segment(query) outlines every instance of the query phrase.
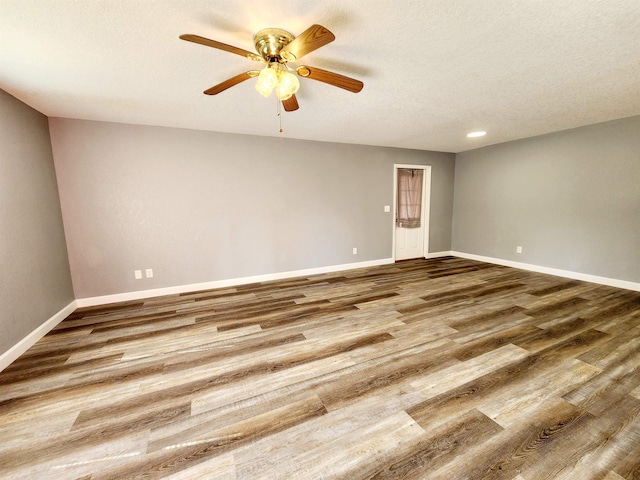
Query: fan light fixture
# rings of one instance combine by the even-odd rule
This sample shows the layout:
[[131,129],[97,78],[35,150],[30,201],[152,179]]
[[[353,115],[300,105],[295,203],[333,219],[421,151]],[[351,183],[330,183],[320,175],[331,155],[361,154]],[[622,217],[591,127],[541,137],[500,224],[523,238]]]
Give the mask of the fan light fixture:
[[265,67],[260,73],[255,88],[263,96],[268,97],[274,90],[279,100],[283,101],[292,97],[299,89],[300,83],[297,77],[291,73],[280,68],[279,64],[275,63]]

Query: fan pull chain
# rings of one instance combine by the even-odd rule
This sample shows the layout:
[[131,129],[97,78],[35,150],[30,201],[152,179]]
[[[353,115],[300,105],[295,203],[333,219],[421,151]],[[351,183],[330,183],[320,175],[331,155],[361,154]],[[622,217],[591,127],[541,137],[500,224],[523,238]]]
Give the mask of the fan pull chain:
[[283,131],[282,126],[281,104],[280,100],[276,96],[276,106],[277,104],[276,111],[276,116],[278,117],[279,127],[279,132],[281,138],[282,136]]

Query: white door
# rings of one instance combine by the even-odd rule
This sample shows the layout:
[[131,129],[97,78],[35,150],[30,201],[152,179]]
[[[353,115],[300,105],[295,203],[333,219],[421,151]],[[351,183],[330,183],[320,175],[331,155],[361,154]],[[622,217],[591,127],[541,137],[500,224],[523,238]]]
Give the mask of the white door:
[[[394,242],[394,257],[396,261],[426,257],[428,250],[427,242],[428,236],[428,217],[430,181],[430,167],[414,165],[396,165],[394,176],[395,190],[394,201],[395,205]],[[407,202],[418,205],[412,205],[406,206]]]

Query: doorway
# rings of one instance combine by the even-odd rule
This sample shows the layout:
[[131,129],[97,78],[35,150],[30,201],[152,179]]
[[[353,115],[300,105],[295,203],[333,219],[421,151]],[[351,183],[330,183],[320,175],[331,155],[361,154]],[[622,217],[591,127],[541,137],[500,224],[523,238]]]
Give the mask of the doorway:
[[393,244],[394,260],[398,261],[426,257],[428,253],[431,172],[431,167],[422,165],[394,164],[394,225]]

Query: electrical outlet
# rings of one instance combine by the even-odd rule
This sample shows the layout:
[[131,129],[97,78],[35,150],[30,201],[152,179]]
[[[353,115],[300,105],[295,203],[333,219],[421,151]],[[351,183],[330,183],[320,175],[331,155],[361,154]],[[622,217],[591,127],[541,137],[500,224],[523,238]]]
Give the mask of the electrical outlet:
[[150,269],[146,269],[146,278],[152,278],[153,276],[153,269],[149,268]]
[[135,279],[142,279],[142,271],[140,270],[136,270],[135,269],[134,274]]
[[516,249],[516,253],[521,254],[523,253],[523,249],[522,246],[517,246]]
[[356,255],[358,252],[358,250],[355,246],[353,249],[353,255]]

